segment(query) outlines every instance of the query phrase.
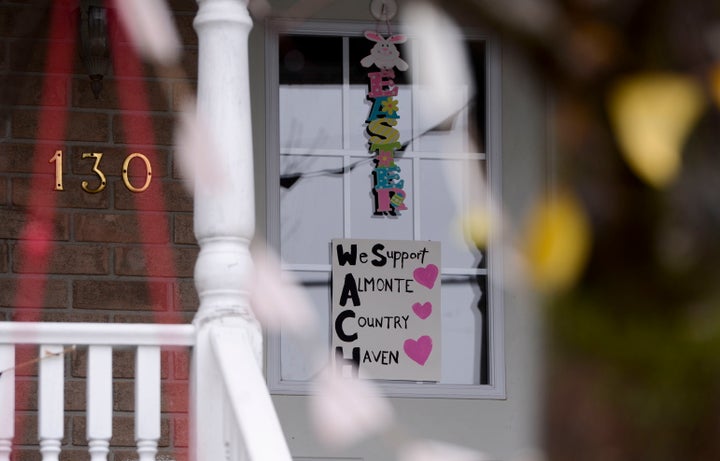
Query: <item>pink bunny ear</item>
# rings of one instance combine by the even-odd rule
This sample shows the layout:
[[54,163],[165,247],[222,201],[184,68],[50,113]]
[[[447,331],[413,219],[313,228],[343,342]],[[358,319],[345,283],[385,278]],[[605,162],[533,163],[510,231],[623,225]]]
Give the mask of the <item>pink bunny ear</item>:
[[364,34],[366,38],[372,41],[379,42],[383,41],[384,40],[382,36],[381,36],[375,32],[371,31],[365,31]]
[[389,41],[393,43],[403,43],[407,41],[407,37],[404,35],[400,34],[398,35],[394,35],[388,38]]

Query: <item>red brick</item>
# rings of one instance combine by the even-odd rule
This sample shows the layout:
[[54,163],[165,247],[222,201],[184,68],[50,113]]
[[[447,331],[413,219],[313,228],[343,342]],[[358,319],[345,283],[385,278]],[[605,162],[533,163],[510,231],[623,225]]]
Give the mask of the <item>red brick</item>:
[[[120,78],[103,78],[103,89],[97,100],[92,92],[89,77],[72,79],[72,103],[74,107],[83,108],[126,110],[140,110],[163,111],[169,108],[168,96],[170,92],[170,83],[156,80]],[[120,101],[118,95],[121,89],[139,96],[125,101]],[[145,97],[140,98],[143,94]]]
[[[68,141],[103,142],[108,141],[109,133],[109,117],[105,114],[90,112],[67,112],[63,109],[43,108],[43,116],[47,117],[47,121],[50,125],[61,124],[63,120],[67,123],[66,132],[64,138]],[[12,114],[12,128],[11,132],[13,137],[23,139],[40,139],[39,122],[40,111],[16,110]]]
[[[63,447],[63,448],[59,456],[59,461],[85,461],[90,459],[89,453],[86,448],[79,449],[72,447]],[[70,427],[65,430],[69,431]]]
[[63,132],[58,135],[61,137],[54,139],[46,139],[41,137],[39,126],[39,119],[41,112],[49,126],[60,126],[67,118],[65,109],[51,108],[46,108],[43,110],[13,109],[11,113],[11,129],[10,133],[12,138],[46,141],[59,141],[65,137]]
[[117,411],[134,412],[134,381],[120,381],[116,380],[113,384],[113,410]]
[[[38,406],[38,389],[37,380],[28,378],[21,377],[15,380],[15,411],[37,410]],[[14,375],[8,375],[9,377]]]
[[[15,71],[26,72],[46,72],[45,53],[52,46],[54,53],[64,53],[74,57],[76,50],[73,44],[66,42],[52,42],[32,40],[19,40],[11,42],[10,48],[10,69]],[[66,74],[70,74],[74,72],[77,61],[74,60],[70,62],[62,62],[54,69],[55,73]]]
[[0,47],[0,69],[5,69],[8,67],[9,63],[8,53],[6,47]]
[[[37,443],[37,415],[33,413],[22,413],[16,414],[15,423],[15,434],[14,443],[20,445],[32,445]],[[62,440],[62,444],[65,445],[70,442],[69,431],[65,430],[65,435]],[[70,427],[70,417],[65,416],[64,421],[65,428]]]
[[[131,276],[172,277],[192,277],[196,258],[199,250],[193,247],[183,248],[172,248],[165,246],[147,246],[115,247],[115,265],[114,269],[116,275]],[[167,256],[171,258],[165,265],[161,261],[167,260]],[[149,260],[153,264],[148,264]]]
[[161,408],[162,412],[183,413],[187,413],[189,409],[189,391],[188,382],[163,382],[161,386],[162,403]]
[[[159,449],[155,458],[158,461],[189,461],[188,449],[177,449],[168,447]],[[134,461],[138,459],[137,453],[135,450],[125,449],[112,449],[113,461]]]
[[[131,154],[138,152],[148,157],[152,170],[153,180],[168,176],[169,151],[165,150],[149,149],[145,146],[116,146],[89,144],[82,146],[75,146],[71,149],[71,153],[64,156],[69,160],[72,173],[79,175],[93,175],[92,170],[95,161],[93,157],[83,158],[82,153],[102,153],[103,155],[99,164],[99,168],[107,178],[121,178],[124,160]],[[131,174],[139,173],[144,179],[145,173],[145,166],[141,159],[134,159],[130,162]],[[131,183],[137,187],[142,184],[138,184],[133,175]],[[119,182],[118,186],[124,188],[123,182]]]
[[94,323],[108,323],[111,319],[111,314],[104,312],[100,313],[94,312],[67,310],[56,311],[43,312],[41,316],[41,321],[54,322],[71,322]]
[[[42,11],[37,3],[34,7],[27,5],[3,5],[0,11],[0,36],[16,38],[29,36],[28,32],[35,30],[36,27],[45,25],[45,21],[44,16],[48,14],[37,14]],[[47,27],[43,27],[37,32],[44,36],[47,35]],[[17,4],[22,2],[13,2]]]
[[198,6],[196,0],[169,0],[168,3],[169,8],[174,12],[197,12]]
[[194,234],[194,216],[189,213],[173,213],[173,242],[177,244],[189,244],[198,245]]
[[[157,178],[153,178],[148,189],[144,192],[140,193],[134,193],[127,189],[122,182],[118,182],[115,188],[115,194],[114,201],[116,209],[120,210],[139,209],[151,211],[191,212],[193,209],[193,199],[187,192],[184,185],[181,181],[174,181],[170,180],[162,181]],[[129,181],[135,187],[141,187],[145,181],[145,177]]]
[[[192,75],[183,73],[177,76],[177,78],[182,80],[174,81],[172,91],[172,110],[178,112],[185,109],[185,104],[189,98],[193,99],[197,91],[197,81],[193,79],[189,78]],[[189,68],[190,64],[186,66],[190,70],[195,70]],[[196,53],[193,58],[197,58]],[[192,74],[193,76],[197,74]]]
[[189,379],[190,373],[190,356],[191,352],[188,348],[184,350],[179,350],[171,352],[172,361],[173,365],[173,377],[177,379],[184,380]]
[[16,366],[15,373],[15,377],[38,377],[38,372],[37,360],[38,356],[38,347],[33,345],[17,345],[15,352],[15,362]]
[[115,314],[115,321],[122,323],[144,323],[167,324],[186,324],[191,323],[194,317],[194,313],[162,312],[157,312],[153,313],[121,314]]
[[127,41],[124,36],[119,36],[119,42],[113,48],[113,73],[116,78],[146,78],[154,75],[152,67],[148,63],[141,61],[139,70],[137,62],[138,60],[137,54]]
[[[27,221],[27,210],[13,209],[6,209],[0,209],[0,220],[3,224],[0,228],[0,238],[7,239],[20,239],[23,235],[23,231]],[[69,216],[65,213],[54,213],[54,227],[51,239],[65,241],[69,239]]]
[[[112,447],[135,447],[134,432],[134,416],[124,416],[114,415],[112,427],[112,437],[110,443]],[[87,446],[86,433],[86,420],[84,416],[74,416],[72,419],[72,443],[76,446]],[[167,418],[161,418],[161,435],[158,446],[166,448],[169,444],[169,431],[170,425]]]
[[[133,379],[135,375],[135,348],[131,349],[113,349],[113,377],[116,381],[119,379]],[[79,378],[85,378],[87,375],[87,349],[78,349],[72,357],[70,368],[72,377]],[[161,351],[161,379],[167,379],[169,375],[169,352],[165,351]]]
[[49,260],[40,260],[33,258],[27,258],[21,261],[13,251],[13,271],[17,273],[81,274],[88,275],[105,275],[109,273],[109,250],[105,246],[93,245],[63,244],[56,244],[51,249]]
[[195,286],[194,281],[190,280],[179,281],[174,285],[173,292],[173,309],[177,311],[196,312],[199,305],[199,300]]
[[[36,164],[44,166],[43,172],[50,174],[54,174],[54,164],[50,164],[49,161],[58,149],[63,147],[57,143],[4,143],[0,145],[0,171],[7,173],[35,173]],[[36,150],[41,158],[38,162],[33,161]],[[67,166],[67,160],[63,159],[64,166]],[[65,172],[68,169],[64,168]]]
[[193,21],[196,14],[175,14],[174,16],[175,24],[181,40],[184,46],[197,47],[198,43],[198,39],[197,34],[193,26]]
[[100,142],[108,141],[109,137],[109,118],[107,115],[93,112],[76,112],[74,111],[69,114],[69,125],[67,129],[66,140],[71,141]]
[[33,448],[14,447],[10,457],[11,461],[41,461],[42,457],[37,447]]
[[153,304],[151,292],[157,293],[157,299],[163,300],[167,299],[168,284],[157,282],[135,281],[109,281],[87,280],[74,280],[73,285],[73,308],[77,309],[141,311],[166,310],[166,305],[157,306]]
[[65,411],[85,411],[86,407],[86,380],[70,379],[66,379],[64,392],[65,396]]
[[189,420],[187,417],[177,416],[174,417],[173,426],[174,431],[173,432],[174,445],[177,447],[189,447]]
[[29,293],[16,293],[19,284],[19,277],[7,278],[0,279],[0,306],[4,306],[18,308],[38,307],[47,308],[66,308],[69,302],[69,291],[68,284],[65,280],[49,279],[45,277],[33,277],[23,276],[23,287],[27,288],[28,292],[36,292],[43,289],[45,294],[42,306],[35,306],[29,305],[29,301],[32,296],[28,296]]
[[175,449],[162,450],[158,450],[158,461],[190,461],[189,451],[187,449],[183,449],[173,448]]
[[[161,382],[161,412],[188,413],[188,382]],[[113,385],[113,411],[134,412],[135,399],[134,381],[115,381]]]
[[9,265],[8,262],[8,248],[6,243],[2,242],[0,245],[0,273],[7,273]]
[[[17,206],[29,206],[35,194],[46,194],[44,205],[61,208],[104,209],[108,207],[108,193],[99,193],[93,194],[83,191],[81,187],[82,180],[91,181],[90,187],[95,187],[95,178],[89,176],[84,178],[64,176],[63,184],[64,190],[60,191],[53,190],[55,180],[53,175],[45,175],[45,180],[38,182],[34,182],[29,178],[14,178],[11,183],[13,204]],[[39,183],[44,187],[40,190],[34,189]]]
[[9,196],[8,191],[8,187],[9,181],[6,179],[8,178],[0,177],[0,206],[3,206],[8,204]]
[[58,76],[44,75],[11,74],[7,79],[5,84],[9,85],[13,90],[13,103],[16,105],[28,106],[59,107],[66,107],[68,102],[68,96],[69,76],[65,75]]
[[[140,215],[135,213],[115,214],[88,213],[86,214],[76,215],[74,221],[75,237],[77,241],[115,243],[168,243],[169,239],[166,215],[158,213],[144,213]],[[143,233],[139,232],[138,219],[143,220],[142,227]]]
[[[169,146],[173,144],[173,140],[174,118],[169,115],[156,115],[146,114],[126,113],[122,115],[117,115],[113,117],[113,141],[117,143],[139,143],[151,145],[155,144]],[[126,136],[128,132],[132,133],[131,137]],[[147,132],[148,129],[153,131]]]

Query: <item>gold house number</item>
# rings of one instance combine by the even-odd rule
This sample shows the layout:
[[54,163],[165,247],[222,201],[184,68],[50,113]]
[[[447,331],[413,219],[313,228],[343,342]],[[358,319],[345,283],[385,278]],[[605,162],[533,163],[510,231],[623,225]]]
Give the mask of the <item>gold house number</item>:
[[[132,153],[125,158],[123,163],[121,176],[125,187],[132,192],[137,193],[143,192],[148,189],[152,178],[152,168],[149,160],[144,154],[138,153]],[[98,193],[102,191],[106,188],[107,182],[105,175],[100,168],[100,163],[103,153],[82,153],[82,159],[91,158],[95,160],[91,171],[98,177],[98,184],[96,188],[91,188],[90,183],[84,180],[81,184],[82,189],[88,193]],[[146,175],[144,184],[139,187],[134,186],[129,180],[128,173],[130,162],[137,158],[144,162],[146,169]],[[62,160],[63,154],[62,150],[57,150],[48,163],[55,163],[55,185],[54,190],[59,191],[64,190],[63,185],[63,164]]]

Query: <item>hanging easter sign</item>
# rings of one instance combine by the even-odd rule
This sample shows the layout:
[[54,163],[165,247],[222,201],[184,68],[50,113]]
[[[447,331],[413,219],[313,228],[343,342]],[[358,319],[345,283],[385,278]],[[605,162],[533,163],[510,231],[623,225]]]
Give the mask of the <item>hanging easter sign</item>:
[[373,194],[375,198],[374,214],[394,216],[399,215],[399,211],[408,209],[405,203],[407,195],[404,189],[404,181],[400,176],[401,169],[394,161],[396,150],[402,147],[399,138],[400,134],[395,127],[399,118],[398,109],[399,102],[396,98],[398,89],[394,82],[395,75],[394,68],[405,72],[409,66],[401,57],[395,44],[404,43],[407,38],[403,35],[390,35],[387,39],[372,31],[366,31],[364,36],[375,44],[368,55],[359,62],[364,67],[376,66],[380,71],[368,72],[369,88],[367,99],[372,102],[370,113],[366,121],[370,154],[374,155],[373,186]]

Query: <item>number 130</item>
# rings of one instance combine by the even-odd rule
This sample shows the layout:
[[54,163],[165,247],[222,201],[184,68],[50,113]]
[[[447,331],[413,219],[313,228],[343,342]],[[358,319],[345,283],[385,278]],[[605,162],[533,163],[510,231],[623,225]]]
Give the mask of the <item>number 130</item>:
[[[152,176],[152,169],[149,159],[144,155],[140,153],[132,153],[125,158],[122,168],[122,180],[127,189],[135,193],[139,193],[147,190],[151,182]],[[91,158],[95,159],[92,171],[98,178],[98,186],[91,189],[89,181],[82,181],[81,186],[84,191],[88,193],[98,193],[102,191],[106,188],[107,182],[105,175],[100,169],[100,163],[103,153],[82,153],[82,159]],[[146,176],[144,184],[140,187],[136,187],[131,184],[128,175],[128,171],[130,163],[134,158],[139,158],[144,162],[146,169]],[[48,163],[55,163],[55,185],[54,190],[59,191],[64,190],[63,185],[63,164],[62,160],[63,154],[62,150],[57,150]]]

